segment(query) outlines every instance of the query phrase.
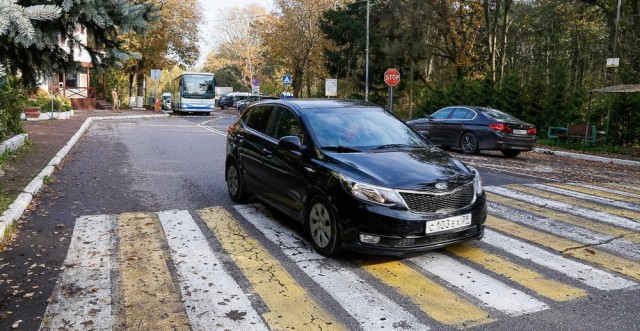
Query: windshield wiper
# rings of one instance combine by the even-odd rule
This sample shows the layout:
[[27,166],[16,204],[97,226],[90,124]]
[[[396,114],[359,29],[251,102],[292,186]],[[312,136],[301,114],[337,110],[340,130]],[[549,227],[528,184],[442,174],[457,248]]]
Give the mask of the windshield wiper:
[[331,151],[335,151],[339,153],[346,153],[361,152],[361,150],[355,149],[350,147],[342,146],[322,146],[321,149]]
[[424,148],[425,146],[416,145],[398,144],[384,144],[386,145],[382,145],[372,149],[374,150],[378,150],[387,149],[400,148],[404,147],[413,148]]

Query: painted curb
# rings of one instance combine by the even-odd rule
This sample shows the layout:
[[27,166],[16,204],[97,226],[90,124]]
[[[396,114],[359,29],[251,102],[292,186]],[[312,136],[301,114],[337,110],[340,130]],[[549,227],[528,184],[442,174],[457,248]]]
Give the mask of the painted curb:
[[640,162],[638,161],[610,158],[590,155],[575,153],[560,151],[549,150],[547,149],[535,148],[534,152],[545,154],[549,154],[578,159],[600,162],[605,163],[609,163],[629,166],[633,166],[640,167]]
[[[7,226],[21,217],[27,208],[34,196],[37,194],[44,184],[44,178],[53,174],[55,170],[55,166],[59,165],[75,144],[89,127],[94,120],[140,119],[148,119],[169,117],[168,112],[163,114],[143,115],[114,116],[88,117],[79,129],[70,139],[64,147],[57,153],[43,170],[24,188],[22,193],[16,199],[0,217],[0,241],[3,237]],[[28,135],[22,134],[11,139],[21,137],[23,144]]]
[[0,154],[4,153],[6,151],[13,151],[17,149],[23,145],[28,138],[28,134],[24,133],[13,137],[4,142],[3,141],[0,145]]

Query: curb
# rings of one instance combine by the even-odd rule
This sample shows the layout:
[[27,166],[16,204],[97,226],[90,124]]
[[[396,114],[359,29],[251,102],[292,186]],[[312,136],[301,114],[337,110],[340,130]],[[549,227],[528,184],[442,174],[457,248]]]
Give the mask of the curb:
[[[12,222],[16,221],[21,217],[35,195],[37,194],[44,184],[44,179],[48,176],[52,175],[56,166],[60,164],[64,158],[94,120],[140,119],[162,118],[171,116],[164,112],[163,114],[145,115],[110,116],[92,117],[88,117],[79,129],[70,139],[64,147],[57,153],[43,170],[24,188],[22,193],[18,197],[0,217],[0,241],[4,236],[5,230]],[[25,133],[21,143],[23,143],[27,136]],[[13,138],[17,138],[23,135],[20,135]],[[4,144],[1,146],[4,148]]]
[[549,150],[547,149],[535,148],[533,151],[537,153],[546,154],[556,155],[566,157],[584,160],[622,165],[640,167],[640,161],[627,160],[621,159],[611,158],[589,155],[569,152]]
[[17,149],[23,145],[28,138],[28,134],[24,133],[22,133],[9,139],[6,141],[1,143],[0,146],[0,154],[4,153],[6,151],[13,151]]

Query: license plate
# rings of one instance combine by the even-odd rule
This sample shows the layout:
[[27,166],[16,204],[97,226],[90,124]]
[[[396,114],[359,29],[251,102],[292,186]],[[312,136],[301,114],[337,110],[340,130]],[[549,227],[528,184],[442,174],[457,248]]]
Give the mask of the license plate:
[[464,227],[470,225],[472,219],[471,214],[464,214],[466,215],[456,216],[439,220],[426,222],[426,233],[428,234],[440,232]]
[[527,130],[515,129],[513,131],[514,134],[522,135],[526,135],[527,134]]

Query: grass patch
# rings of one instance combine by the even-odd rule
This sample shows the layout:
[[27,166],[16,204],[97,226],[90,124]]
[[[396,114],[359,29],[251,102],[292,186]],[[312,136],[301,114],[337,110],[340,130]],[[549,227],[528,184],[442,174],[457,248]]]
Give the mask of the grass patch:
[[48,175],[47,175],[43,177],[43,183],[48,185],[52,183],[53,183],[53,177]]
[[9,150],[5,150],[1,155],[0,153],[0,167],[1,167],[5,166],[10,158],[13,154],[13,151]]
[[7,225],[1,238],[0,239],[0,253],[4,252],[9,243],[14,240],[14,239],[18,232],[18,229],[19,225],[17,221],[12,221],[11,223]]

